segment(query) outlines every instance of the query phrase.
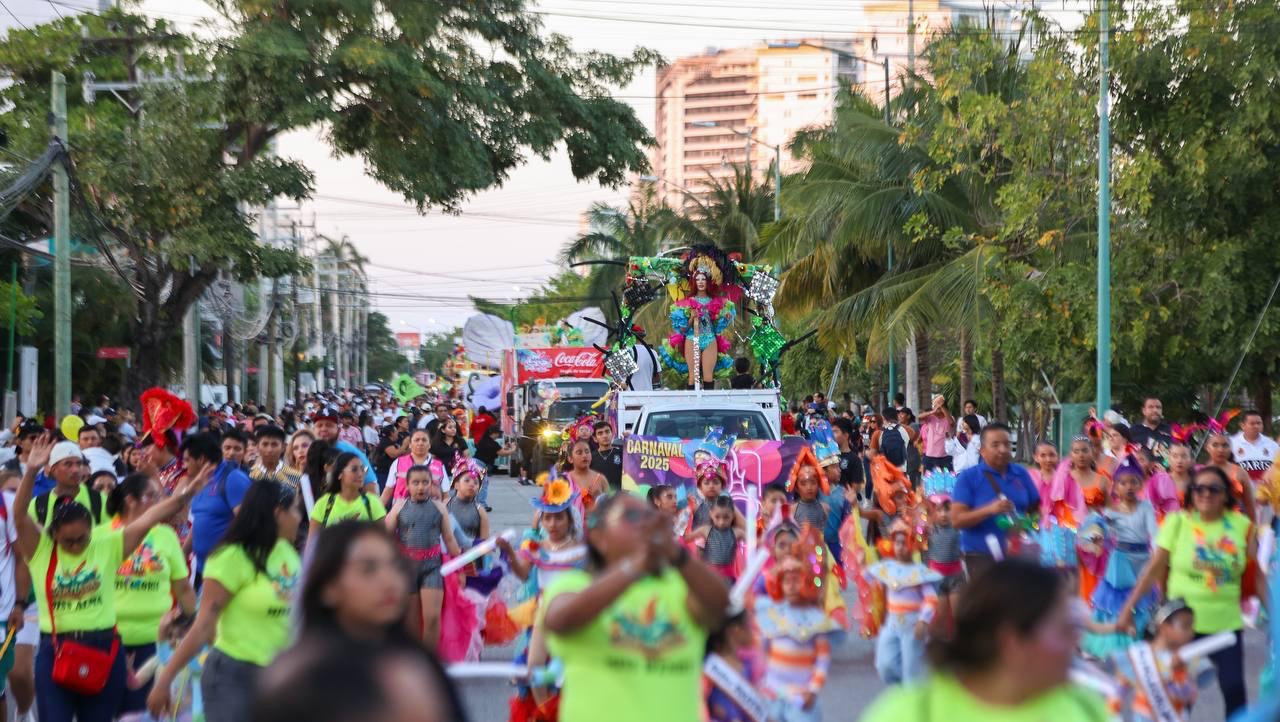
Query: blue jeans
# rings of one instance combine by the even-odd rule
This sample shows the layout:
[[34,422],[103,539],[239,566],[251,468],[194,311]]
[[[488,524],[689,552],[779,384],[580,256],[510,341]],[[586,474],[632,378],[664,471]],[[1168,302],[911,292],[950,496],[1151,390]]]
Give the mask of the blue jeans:
[[919,612],[911,614],[889,614],[879,632],[875,654],[875,667],[880,678],[886,684],[908,683],[919,679],[925,671],[925,640],[915,638],[915,627],[920,618]]
[[489,489],[490,479],[489,480],[490,474],[486,474],[479,491],[477,495],[477,500],[480,505],[487,506],[487,497]]
[[[38,718],[43,722],[70,722],[74,719],[80,722],[111,722],[119,712],[126,690],[126,668],[123,647],[117,654],[105,687],[97,695],[82,695],[71,692],[53,682],[52,677],[54,654],[51,636],[42,632],[35,663],[36,698]],[[98,632],[59,634],[59,642],[72,641],[106,651],[110,649],[115,634],[112,629]]]

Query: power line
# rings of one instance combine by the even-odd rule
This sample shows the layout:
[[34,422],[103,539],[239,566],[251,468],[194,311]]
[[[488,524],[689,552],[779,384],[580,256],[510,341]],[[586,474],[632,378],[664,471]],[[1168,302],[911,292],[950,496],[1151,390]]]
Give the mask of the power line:
[[17,22],[25,29],[29,31],[32,29],[24,23],[2,0],[0,0],[0,6]]

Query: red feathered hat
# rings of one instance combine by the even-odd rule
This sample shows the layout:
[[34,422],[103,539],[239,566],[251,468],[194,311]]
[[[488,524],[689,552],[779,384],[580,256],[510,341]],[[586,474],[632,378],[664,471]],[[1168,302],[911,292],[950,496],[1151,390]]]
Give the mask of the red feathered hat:
[[168,442],[169,435],[165,433],[176,429],[180,431],[186,430],[196,422],[196,416],[191,404],[163,388],[154,387],[141,394],[143,439],[151,435],[155,444],[163,449]]

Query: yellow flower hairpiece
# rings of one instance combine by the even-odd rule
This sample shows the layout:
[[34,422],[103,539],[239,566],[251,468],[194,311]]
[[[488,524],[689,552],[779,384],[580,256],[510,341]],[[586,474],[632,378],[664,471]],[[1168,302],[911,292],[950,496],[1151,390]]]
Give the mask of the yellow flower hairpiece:
[[557,480],[548,484],[544,492],[544,502],[550,505],[558,505],[563,504],[569,501],[572,494],[572,490],[570,484],[564,480]]

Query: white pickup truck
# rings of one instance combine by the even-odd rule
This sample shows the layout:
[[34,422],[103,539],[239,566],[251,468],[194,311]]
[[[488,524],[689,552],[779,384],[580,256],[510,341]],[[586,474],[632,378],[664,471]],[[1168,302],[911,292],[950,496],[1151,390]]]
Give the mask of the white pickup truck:
[[777,390],[757,390],[655,391],[620,391],[616,398],[617,417],[620,435],[645,435],[684,438],[703,438],[710,428],[719,427],[741,439],[759,439],[776,440],[781,438],[781,400]]

